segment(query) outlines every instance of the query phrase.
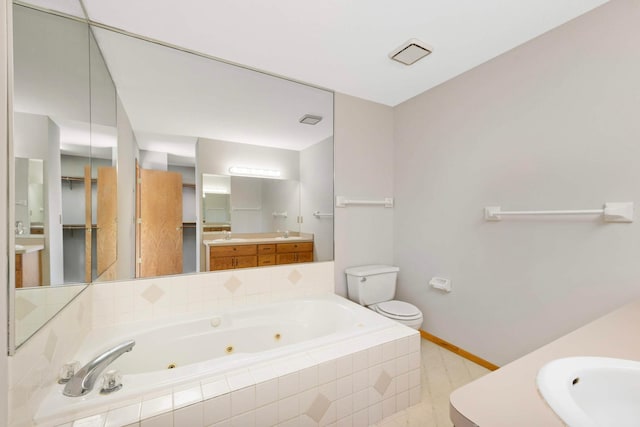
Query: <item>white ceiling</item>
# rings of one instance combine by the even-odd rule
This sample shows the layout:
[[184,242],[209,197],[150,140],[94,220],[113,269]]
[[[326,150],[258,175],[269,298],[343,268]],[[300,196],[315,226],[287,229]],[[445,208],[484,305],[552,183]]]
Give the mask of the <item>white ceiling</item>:
[[[195,0],[83,0],[90,18],[95,21],[255,68],[324,87],[343,93],[394,106],[580,15],[607,1],[603,0],[407,0],[403,1],[361,0],[327,0],[316,2],[293,0],[268,1],[260,0],[233,0],[217,1]],[[434,47],[434,53],[410,67],[389,60],[387,54],[410,38],[417,38]]]
[[[139,147],[185,156],[187,147],[193,145],[198,137],[295,150],[301,150],[330,137],[333,131],[333,93],[188,53],[95,27],[95,35],[128,116],[136,133]],[[321,122],[313,126],[298,123],[299,119],[307,113],[324,117]]]
[[[311,2],[296,0],[272,2],[244,0],[209,1],[201,0],[82,0],[90,19],[120,29],[270,73],[392,106],[415,96],[606,2],[602,0],[407,0],[400,2],[365,0]],[[332,98],[330,93],[210,60],[98,28],[95,34],[132,125],[141,149],[160,150],[181,157],[193,156],[195,140],[199,137],[300,150],[331,136],[333,128]],[[419,39],[435,48],[431,55],[409,67],[390,60],[386,55],[411,37]],[[79,16],[83,14],[78,0],[29,0],[33,4]],[[305,113],[323,116],[324,120],[317,126],[300,125],[297,121]]]

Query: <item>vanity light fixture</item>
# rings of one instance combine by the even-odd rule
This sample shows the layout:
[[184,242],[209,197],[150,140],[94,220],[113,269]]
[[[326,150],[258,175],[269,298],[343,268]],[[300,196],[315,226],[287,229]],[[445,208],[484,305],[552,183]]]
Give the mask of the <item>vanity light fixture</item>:
[[229,168],[229,172],[234,175],[252,176],[256,177],[273,178],[280,178],[281,174],[280,170],[273,170],[258,168],[253,168],[233,166]]
[[416,39],[410,39],[402,45],[391,52],[388,56],[392,59],[406,65],[411,65],[423,58],[432,53],[433,49],[432,47],[421,41]]
[[322,116],[310,115],[312,114],[307,114],[300,118],[299,122],[303,124],[314,125],[318,123],[322,120]]

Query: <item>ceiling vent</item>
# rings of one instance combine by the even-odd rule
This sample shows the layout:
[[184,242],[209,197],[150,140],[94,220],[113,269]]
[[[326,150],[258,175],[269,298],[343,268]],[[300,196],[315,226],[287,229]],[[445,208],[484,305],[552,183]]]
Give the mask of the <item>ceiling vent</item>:
[[322,119],[322,117],[308,114],[307,114],[300,118],[299,122],[303,124],[314,125],[318,124]]
[[433,48],[417,39],[411,39],[390,53],[389,57],[394,60],[406,65],[411,65],[433,52]]

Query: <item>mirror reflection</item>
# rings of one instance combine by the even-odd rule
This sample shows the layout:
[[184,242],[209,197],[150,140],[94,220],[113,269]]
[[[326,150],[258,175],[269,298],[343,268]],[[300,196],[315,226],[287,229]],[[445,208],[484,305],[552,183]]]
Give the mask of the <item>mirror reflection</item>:
[[[333,93],[125,35],[105,28],[91,28],[84,22],[14,4],[14,80],[15,222],[16,242],[36,254],[37,263],[17,259],[21,249],[15,248],[16,263],[28,277],[28,265],[36,265],[37,280],[16,291],[16,345],[20,344],[82,289],[82,285],[70,287],[64,285],[208,271],[213,269],[253,267],[295,262],[333,260],[333,222],[331,216],[313,216],[314,212],[333,212]],[[244,258],[218,256],[234,244],[249,252]],[[304,115],[315,115],[321,119],[316,125],[304,124]],[[57,308],[46,301],[59,300]]]

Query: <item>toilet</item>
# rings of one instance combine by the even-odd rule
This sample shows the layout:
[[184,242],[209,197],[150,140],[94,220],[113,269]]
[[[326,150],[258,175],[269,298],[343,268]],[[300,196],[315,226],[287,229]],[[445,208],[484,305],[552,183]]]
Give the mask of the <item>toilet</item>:
[[416,306],[406,302],[394,300],[396,288],[396,281],[399,268],[395,266],[381,265],[365,265],[345,269],[347,277],[348,295],[349,299],[367,307],[386,317],[397,321],[416,330],[422,326],[423,314]]

